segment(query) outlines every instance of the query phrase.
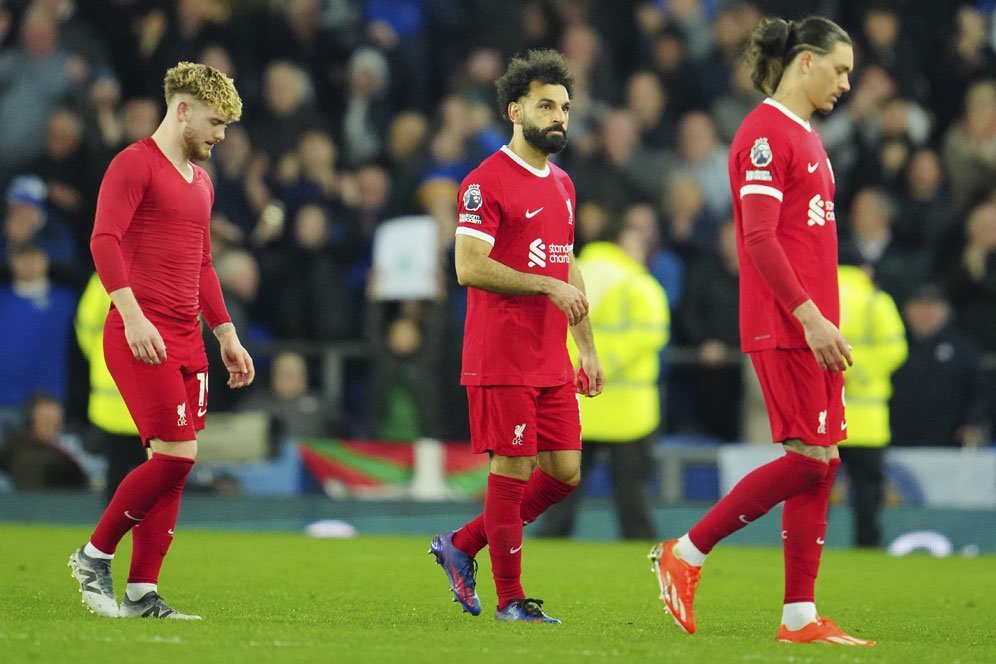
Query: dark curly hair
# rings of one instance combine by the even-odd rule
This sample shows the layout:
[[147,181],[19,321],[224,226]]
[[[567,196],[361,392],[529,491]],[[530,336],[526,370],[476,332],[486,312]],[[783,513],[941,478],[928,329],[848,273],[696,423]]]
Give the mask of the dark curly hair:
[[509,104],[528,94],[530,85],[534,81],[543,84],[563,85],[567,89],[568,97],[572,96],[574,79],[562,54],[552,48],[541,50],[530,50],[525,58],[521,57],[512,58],[505,73],[496,82],[498,107],[502,117],[508,119],[507,109]]

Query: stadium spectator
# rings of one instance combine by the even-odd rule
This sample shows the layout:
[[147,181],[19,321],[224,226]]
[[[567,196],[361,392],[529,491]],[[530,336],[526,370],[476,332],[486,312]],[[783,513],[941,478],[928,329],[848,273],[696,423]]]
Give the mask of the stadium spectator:
[[0,384],[0,408],[8,411],[5,419],[10,420],[10,412],[20,408],[30,393],[42,389],[64,403],[68,392],[68,358],[71,329],[77,303],[77,295],[65,288],[52,283],[49,278],[49,259],[44,250],[35,244],[17,244],[8,252],[12,279],[11,284],[0,286],[0,320],[5,321],[0,327],[0,375],[4,376]]
[[842,373],[852,362],[848,346],[837,327],[840,303],[837,286],[836,226],[832,219],[834,184],[825,150],[808,121],[817,111],[828,113],[847,90],[854,57],[850,37],[836,24],[824,18],[811,17],[796,22],[765,18],[752,35],[746,56],[754,66],[754,85],[771,97],[748,115],[734,139],[729,156],[730,185],[733,191],[740,273],[741,348],[751,356],[768,408],[773,440],[784,447],[785,455],[746,474],[685,536],[656,544],[649,553],[667,611],[682,630],[693,634],[697,628],[693,605],[703,563],[715,545],[783,501],[782,536],[785,553],[785,591],[782,617],[777,636],[779,641],[871,645],[875,642],[854,638],[816,612],[815,583],[826,530],[829,494],[839,462],[837,443],[845,437]]
[[949,268],[945,276],[945,289],[950,295],[950,300],[960,329],[987,353],[996,353],[996,201],[980,204],[969,212],[965,225],[965,239],[958,262]]
[[84,126],[82,118],[76,111],[64,107],[53,112],[48,120],[44,150],[43,154],[27,170],[38,176],[46,185],[48,206],[57,216],[66,221],[74,239],[74,256],[84,256],[88,245],[97,185],[93,174],[101,164],[92,157],[84,140]]
[[969,3],[960,3],[956,9],[953,5],[948,7],[955,12],[954,31],[937,30],[937,24],[928,24],[927,29],[931,38],[940,42],[936,51],[928,47],[924,50],[940,56],[926,58],[925,68],[930,80],[930,107],[936,118],[939,127],[946,127],[956,122],[963,109],[963,101],[969,88],[977,81],[996,77],[996,42],[986,40],[986,17],[982,11],[982,6],[974,7]]
[[670,309],[677,309],[683,300],[685,275],[685,266],[676,253],[664,242],[660,219],[654,207],[647,203],[635,203],[624,210],[623,216],[625,227],[640,231],[647,250],[647,268],[666,292]]
[[[724,218],[730,213],[731,207],[728,189],[726,167],[726,156],[729,148],[719,142],[715,126],[709,115],[703,112],[692,112],[684,115],[679,126],[678,145],[677,150],[670,154],[671,160],[668,170],[671,178],[683,175],[692,178],[699,186],[704,198],[705,207],[715,219],[720,220]],[[709,233],[714,233],[715,228],[711,228]]]
[[9,176],[41,155],[44,142],[37,139],[44,134],[48,116],[59,104],[76,101],[82,90],[89,71],[89,64],[79,55],[66,51],[61,44],[56,20],[46,8],[33,4],[22,17],[19,43],[17,47],[0,52],[0,146],[0,180]]
[[44,182],[35,175],[21,175],[11,180],[6,192],[6,211],[0,236],[0,255],[7,255],[19,245],[34,245],[43,249],[54,277],[64,283],[74,283],[73,277],[81,267],[76,263],[77,255],[71,232],[65,222],[46,207],[48,191]]
[[864,265],[872,269],[874,282],[897,301],[905,301],[913,287],[928,278],[929,262],[925,253],[917,247],[908,248],[902,245],[892,229],[897,215],[896,203],[882,189],[866,188],[858,192],[851,207],[849,223],[850,236],[842,245],[840,251],[843,261],[851,264]]
[[637,122],[641,145],[650,150],[663,150],[673,148],[677,141],[677,121],[668,107],[667,95],[658,77],[651,71],[642,70],[633,73],[626,82],[625,96],[627,109],[632,113]]
[[740,343],[737,313],[739,306],[738,278],[739,274],[735,226],[731,219],[719,226],[716,244],[719,254],[705,253],[697,257],[689,268],[686,286],[686,295],[681,310],[681,341],[696,350],[698,362],[682,371],[690,379],[693,395],[693,420],[696,433],[730,442],[741,440],[743,393],[743,372],[739,351]]
[[733,67],[729,90],[726,94],[715,99],[710,108],[710,113],[714,120],[719,140],[725,143],[729,143],[735,134],[738,127],[746,116],[763,98],[753,86],[751,79],[751,70],[739,59]]
[[53,395],[42,392],[29,395],[24,404],[24,427],[8,440],[0,451],[0,469],[8,474],[17,490],[22,491],[53,489],[81,491],[89,488],[89,479],[82,465],[65,445],[63,404]]
[[312,386],[307,363],[303,355],[293,351],[281,351],[274,356],[271,366],[268,387],[252,391],[235,407],[238,412],[264,412],[270,417],[270,457],[277,456],[284,442],[297,442],[309,440],[325,440],[341,436],[346,433],[338,413]]
[[950,184],[952,199],[958,211],[966,211],[988,193],[996,179],[996,77],[971,84],[965,96],[965,111],[959,121],[951,126],[945,135],[943,157]]
[[952,207],[945,183],[940,158],[936,151],[922,147],[911,156],[906,172],[905,185],[900,197],[900,210],[894,225],[897,240],[908,246],[933,248],[932,269],[936,266],[942,247],[950,241],[952,233],[957,230],[957,220]]
[[310,129],[323,128],[326,124],[315,106],[313,89],[307,74],[298,66],[286,60],[277,60],[266,65],[263,75],[263,105],[256,118],[247,118],[247,124],[254,143],[270,158],[272,164],[276,166],[288,151],[295,149],[301,134]]
[[345,109],[339,131],[343,145],[343,160],[346,165],[354,168],[365,162],[381,156],[383,149],[383,140],[390,122],[391,109],[386,100],[390,83],[390,75],[387,60],[378,50],[371,48],[360,48],[353,53],[348,64],[348,84]]
[[439,302],[428,301],[408,301],[399,303],[385,302],[370,302],[367,307],[367,339],[374,350],[371,371],[371,384],[367,408],[366,430],[374,439],[406,442],[425,437],[440,439],[444,412],[440,398],[443,393],[440,382],[443,378],[439,368],[444,342],[442,336],[444,310]]
[[987,442],[991,420],[989,401],[992,397],[981,362],[981,355],[977,345],[959,331],[951,317],[951,308],[942,290],[934,284],[925,284],[917,289],[902,308],[909,339],[909,353],[907,361],[892,376],[894,390],[890,403],[890,422],[893,444],[904,446],[975,447]]
[[715,247],[716,230],[720,220],[708,209],[700,183],[689,174],[679,173],[671,177],[665,192],[663,207],[667,240],[687,266],[699,252],[714,253]]
[[[232,248],[225,250],[213,251],[213,260],[221,289],[232,324],[242,332],[241,341],[251,356],[259,356],[258,341],[268,338],[268,331],[259,323],[258,300],[260,277],[260,267],[252,254],[242,248]],[[211,410],[217,412],[227,412],[233,410],[239,399],[237,392],[226,384],[228,376],[226,367],[221,356],[209,350],[208,355],[208,380],[211,387]],[[202,334],[206,348],[210,348],[212,333],[208,326],[202,326]]]
[[349,263],[358,253],[358,232],[351,220],[343,215],[333,217],[327,208],[317,204],[308,204],[299,208],[292,222],[292,231],[287,243],[265,252],[262,259],[263,289],[261,296],[266,322],[281,339],[329,341],[353,338],[358,334],[358,319],[355,295],[348,286]]

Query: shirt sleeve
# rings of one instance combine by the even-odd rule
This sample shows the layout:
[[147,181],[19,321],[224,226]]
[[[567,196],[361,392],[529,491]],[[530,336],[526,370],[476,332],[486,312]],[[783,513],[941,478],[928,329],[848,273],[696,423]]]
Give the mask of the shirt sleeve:
[[759,131],[743,143],[744,147],[735,157],[733,180],[733,193],[741,200],[744,249],[761,276],[771,289],[778,302],[790,312],[810,298],[804,289],[777,237],[777,230],[784,194],[786,175],[790,171],[791,149],[788,143],[780,140],[776,134],[762,135]]
[[500,193],[498,184],[492,180],[484,181],[479,177],[481,173],[475,170],[461,185],[458,196],[458,214],[456,235],[467,235],[484,241],[493,246],[497,234],[501,216]]
[[210,238],[210,228],[204,232],[204,248],[201,265],[199,298],[202,314],[210,329],[214,330],[218,326],[232,321],[227,309],[218,277],[212,262]]
[[150,175],[148,165],[137,147],[132,146],[119,153],[112,161],[105,174],[100,187],[90,246],[96,269],[107,293],[129,286],[129,280],[121,248],[121,241],[133,219],[135,213],[145,194]]
[[741,203],[744,243],[744,249],[759,273],[771,289],[778,301],[790,312],[810,298],[798,278],[782,246],[777,240],[776,233],[781,204],[778,199],[765,195],[745,194]]

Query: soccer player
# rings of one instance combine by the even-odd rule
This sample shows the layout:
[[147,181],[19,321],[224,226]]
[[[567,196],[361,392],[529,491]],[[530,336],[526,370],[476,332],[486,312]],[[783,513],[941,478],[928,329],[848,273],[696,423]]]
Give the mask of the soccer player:
[[[561,54],[543,49],[513,60],[497,84],[499,109],[513,123],[513,138],[468,175],[460,187],[454,263],[460,284],[469,286],[461,382],[467,388],[473,450],[491,455],[490,470],[483,514],[456,531],[445,531],[432,540],[430,551],[447,574],[455,599],[474,616],[482,611],[476,589],[476,554],[488,545],[498,599],[495,620],[560,623],[542,610],[542,601],[528,597],[520,583],[524,525],[575,490],[580,480],[580,426],[578,392],[594,397],[602,391],[604,376],[592,339],[583,281],[573,257],[575,193],[570,177],[547,158],[566,146],[573,79]],[[579,348],[579,367],[576,375],[566,348],[568,326]]]
[[[211,263],[209,221],[215,191],[205,170],[191,162],[209,159],[213,146],[224,139],[226,126],[241,117],[242,103],[231,79],[212,67],[183,61],[166,72],[164,83],[167,114],[152,136],[123,149],[109,165],[100,188],[91,245],[96,270],[113,303],[104,325],[105,359],[151,457],[123,479],[88,542],[70,555],[69,566],[80,586],[83,602],[92,612],[107,617],[199,618],[173,610],[158,593],[158,574],[173,537],[181,495],[197,453],[196,431],[203,429],[208,405],[207,360],[198,320],[201,313],[218,340],[231,388],[249,386],[255,375],[252,359],[241,345],[225,306],[217,275]],[[133,550],[127,588],[119,608],[113,588],[110,564],[120,539],[131,529]]]
[[650,554],[666,610],[688,634],[696,631],[693,603],[705,557],[719,541],[758,518],[783,500],[782,532],[785,562],[785,593],[779,641],[873,645],[871,641],[854,638],[817,613],[814,590],[826,530],[829,493],[840,461],[836,443],[846,437],[842,372],[853,363],[848,345],[840,332],[833,171],[821,140],[808,121],[815,112],[828,113],[847,90],[854,60],[850,37],[837,24],[818,16],[797,20],[764,19],[753,33],[746,52],[755,86],[769,96],[745,118],[730,147],[729,168],[740,264],[740,329],[742,350],[750,356],[764,396],[774,441],[784,446],[784,456],[749,473],[684,536],[657,544]]

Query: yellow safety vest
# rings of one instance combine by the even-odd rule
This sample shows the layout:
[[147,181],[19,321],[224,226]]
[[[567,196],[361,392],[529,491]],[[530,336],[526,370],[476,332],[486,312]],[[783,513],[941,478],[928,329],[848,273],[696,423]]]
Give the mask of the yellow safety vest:
[[887,445],[891,439],[888,404],[892,393],[891,376],[905,362],[908,351],[903,321],[892,298],[886,293],[876,288],[867,274],[861,268],[841,265],[838,271],[841,301],[841,333],[851,346],[854,365],[845,372],[846,415],[848,439],[839,444],[849,446],[878,447]]
[[96,273],[91,276],[79,303],[75,324],[76,336],[83,355],[89,360],[90,390],[88,418],[97,427],[111,433],[121,435],[138,435],[137,428],[106,365],[102,342],[104,323],[110,307],[111,301]]
[[[595,346],[605,373],[605,387],[602,394],[594,398],[581,397],[582,439],[603,442],[637,440],[655,431],[660,421],[660,399],[658,385],[660,351],[669,341],[670,315],[666,293],[644,266],[635,261],[613,242],[596,242],[586,246],[578,258],[578,265],[583,273]],[[571,337],[568,347],[576,366],[577,348]]]

